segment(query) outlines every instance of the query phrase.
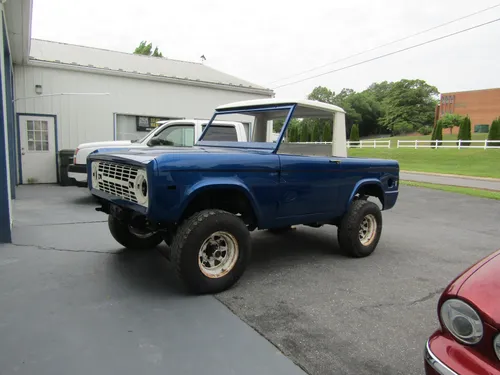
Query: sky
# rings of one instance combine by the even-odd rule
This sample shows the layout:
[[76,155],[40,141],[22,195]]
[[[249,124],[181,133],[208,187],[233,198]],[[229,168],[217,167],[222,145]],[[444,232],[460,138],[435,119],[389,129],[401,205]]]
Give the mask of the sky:
[[201,54],[206,57],[205,65],[275,90],[276,98],[303,98],[317,86],[325,86],[336,92],[348,87],[360,92],[374,82],[408,79],[423,79],[443,92],[459,91],[500,87],[500,21],[495,23],[385,58],[281,88],[277,86],[366,60],[489,21],[500,18],[500,7],[407,40],[304,74],[299,73],[407,36],[500,3],[500,0],[422,0],[409,2],[400,0],[310,0],[306,1],[258,0],[247,1],[221,0],[189,0],[175,1],[153,0],[33,0],[32,38],[42,39],[127,52],[132,52],[141,40],[148,40],[158,47],[165,57],[199,62]]

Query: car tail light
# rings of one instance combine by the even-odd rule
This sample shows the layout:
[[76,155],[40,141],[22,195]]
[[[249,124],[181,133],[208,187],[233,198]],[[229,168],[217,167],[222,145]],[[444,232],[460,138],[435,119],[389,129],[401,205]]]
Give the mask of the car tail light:
[[73,164],[76,164],[77,154],[79,150],[78,147],[75,151],[73,159]]

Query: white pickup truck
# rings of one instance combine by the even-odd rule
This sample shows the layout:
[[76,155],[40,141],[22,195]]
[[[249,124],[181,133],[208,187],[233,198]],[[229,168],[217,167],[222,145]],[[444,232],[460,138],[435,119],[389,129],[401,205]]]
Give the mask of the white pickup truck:
[[[73,185],[83,187],[87,187],[87,170],[86,163],[88,155],[99,148],[143,148],[159,146],[192,147],[199,138],[208,122],[208,120],[185,119],[160,122],[160,126],[149,133],[144,137],[138,140],[129,140],[113,141],[95,142],[80,144],[75,151],[73,162],[68,168],[68,176],[72,181]],[[204,136],[204,140],[223,141],[230,141],[247,142],[247,136],[244,125],[240,122],[222,121],[215,121],[208,129],[208,133]]]

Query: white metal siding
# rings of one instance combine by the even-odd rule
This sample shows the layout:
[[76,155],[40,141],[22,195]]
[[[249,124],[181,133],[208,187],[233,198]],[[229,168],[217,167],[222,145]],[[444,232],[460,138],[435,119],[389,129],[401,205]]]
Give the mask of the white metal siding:
[[[263,98],[267,96],[240,92],[174,84],[145,80],[50,68],[16,65],[15,70],[16,112],[23,113],[57,114],[59,149],[76,148],[78,144],[86,142],[112,140],[114,135],[114,127],[113,123],[114,113],[147,116],[191,118],[210,118],[215,108],[222,104],[236,101]],[[92,96],[70,95],[42,97],[35,96],[35,85],[42,85],[43,95],[65,93],[109,93],[109,96]],[[36,97],[35,99],[25,99],[26,97]]]

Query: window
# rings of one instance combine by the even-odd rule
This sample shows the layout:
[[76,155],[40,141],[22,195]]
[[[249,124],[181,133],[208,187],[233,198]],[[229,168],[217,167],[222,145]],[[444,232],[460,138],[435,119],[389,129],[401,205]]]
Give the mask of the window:
[[28,147],[28,151],[49,151],[49,146],[48,121],[35,121],[27,120],[27,131]]
[[149,142],[149,146],[168,146],[185,147],[189,147],[193,146],[194,142],[194,127],[191,125],[187,125],[185,126],[172,126],[168,127],[152,138]]
[[[237,142],[238,140],[236,130],[234,126],[227,126],[213,125],[209,127],[207,132],[204,136],[203,140],[208,141],[220,141]],[[203,125],[202,127],[203,131],[207,125]]]

